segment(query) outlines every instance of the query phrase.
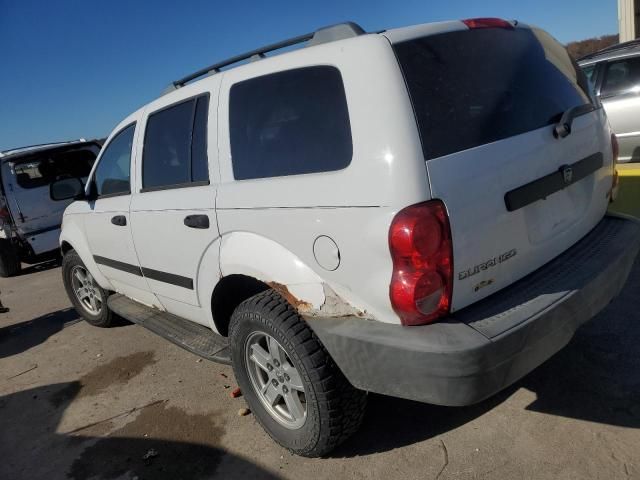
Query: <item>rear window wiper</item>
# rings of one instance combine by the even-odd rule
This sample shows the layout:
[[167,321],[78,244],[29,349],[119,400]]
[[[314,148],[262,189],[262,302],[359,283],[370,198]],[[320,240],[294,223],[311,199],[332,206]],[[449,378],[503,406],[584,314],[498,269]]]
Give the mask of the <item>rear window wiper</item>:
[[553,133],[555,138],[565,138],[571,133],[573,120],[577,117],[594,111],[597,107],[591,103],[579,105],[566,110],[562,115],[561,119],[554,127]]

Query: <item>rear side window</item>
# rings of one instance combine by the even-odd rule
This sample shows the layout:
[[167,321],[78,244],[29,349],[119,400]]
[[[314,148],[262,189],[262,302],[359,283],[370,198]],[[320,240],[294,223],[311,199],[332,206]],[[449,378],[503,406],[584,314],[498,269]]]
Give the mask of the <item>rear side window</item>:
[[106,147],[96,168],[94,176],[94,180],[98,196],[113,195],[121,195],[130,193],[130,172],[131,156],[135,124],[131,124],[116,134]]
[[66,150],[57,150],[46,153],[42,153],[22,161],[14,166],[14,170],[16,177],[16,181],[21,188],[27,189],[43,187],[48,185],[55,180],[63,178],[74,177],[84,179],[88,176],[96,157],[97,147],[89,148],[85,148]]
[[352,156],[352,139],[346,97],[340,72],[333,66],[314,66],[270,74],[237,83],[230,89],[230,138],[234,178],[239,180],[333,171],[345,168],[350,164]]
[[142,182],[143,190],[154,190],[169,187],[177,187],[208,183],[207,136],[208,96],[200,96],[163,109],[148,116],[144,143],[142,173]]
[[521,28],[511,29],[491,28],[445,33],[399,43],[394,48],[406,81],[413,105],[422,140],[424,155],[427,160],[464,150],[537,129],[557,121],[563,112],[572,107],[590,102],[588,83],[584,74],[570,58],[566,50],[542,32]]
[[631,58],[609,62],[606,66],[601,92],[601,96],[608,96],[631,92],[640,93],[640,57]]

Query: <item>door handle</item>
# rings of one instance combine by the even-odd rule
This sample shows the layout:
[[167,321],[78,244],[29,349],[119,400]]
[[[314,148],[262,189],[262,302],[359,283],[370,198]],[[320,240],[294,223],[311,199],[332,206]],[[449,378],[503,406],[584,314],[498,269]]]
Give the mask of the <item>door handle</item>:
[[184,225],[191,228],[202,229],[208,229],[210,225],[209,218],[207,215],[188,215],[184,220]]
[[117,226],[125,226],[127,225],[127,221],[125,216],[123,215],[118,215],[111,218],[111,223]]

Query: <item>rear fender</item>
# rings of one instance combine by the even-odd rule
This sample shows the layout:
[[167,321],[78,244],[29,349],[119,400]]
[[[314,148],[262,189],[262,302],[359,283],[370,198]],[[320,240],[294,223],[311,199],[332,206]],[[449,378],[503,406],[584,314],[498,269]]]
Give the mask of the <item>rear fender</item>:
[[360,313],[341,297],[311,268],[297,256],[280,244],[264,237],[248,232],[234,232],[222,236],[220,247],[220,276],[235,274],[245,275],[261,281],[277,291],[301,314],[307,316],[321,315],[330,316],[360,315]]

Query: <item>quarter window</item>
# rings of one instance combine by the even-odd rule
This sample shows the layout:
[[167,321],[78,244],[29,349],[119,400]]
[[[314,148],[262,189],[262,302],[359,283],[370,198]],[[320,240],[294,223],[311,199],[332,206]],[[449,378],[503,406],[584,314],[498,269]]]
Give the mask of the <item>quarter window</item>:
[[135,128],[135,124],[131,124],[116,135],[106,147],[96,168],[94,178],[98,196],[125,194],[130,194],[130,168],[133,139]]
[[150,115],[147,122],[144,144],[142,182],[143,190],[153,190],[165,187],[180,186],[186,186],[196,183],[208,182],[207,138],[208,96],[201,96],[161,110]]
[[284,176],[339,170],[349,166],[352,156],[352,139],[346,97],[341,75],[334,66],[315,66],[270,74],[237,83],[230,89],[230,138],[234,178],[238,180]]
[[607,96],[630,92],[640,92],[640,57],[631,58],[607,63],[607,65],[601,92],[601,96]]

